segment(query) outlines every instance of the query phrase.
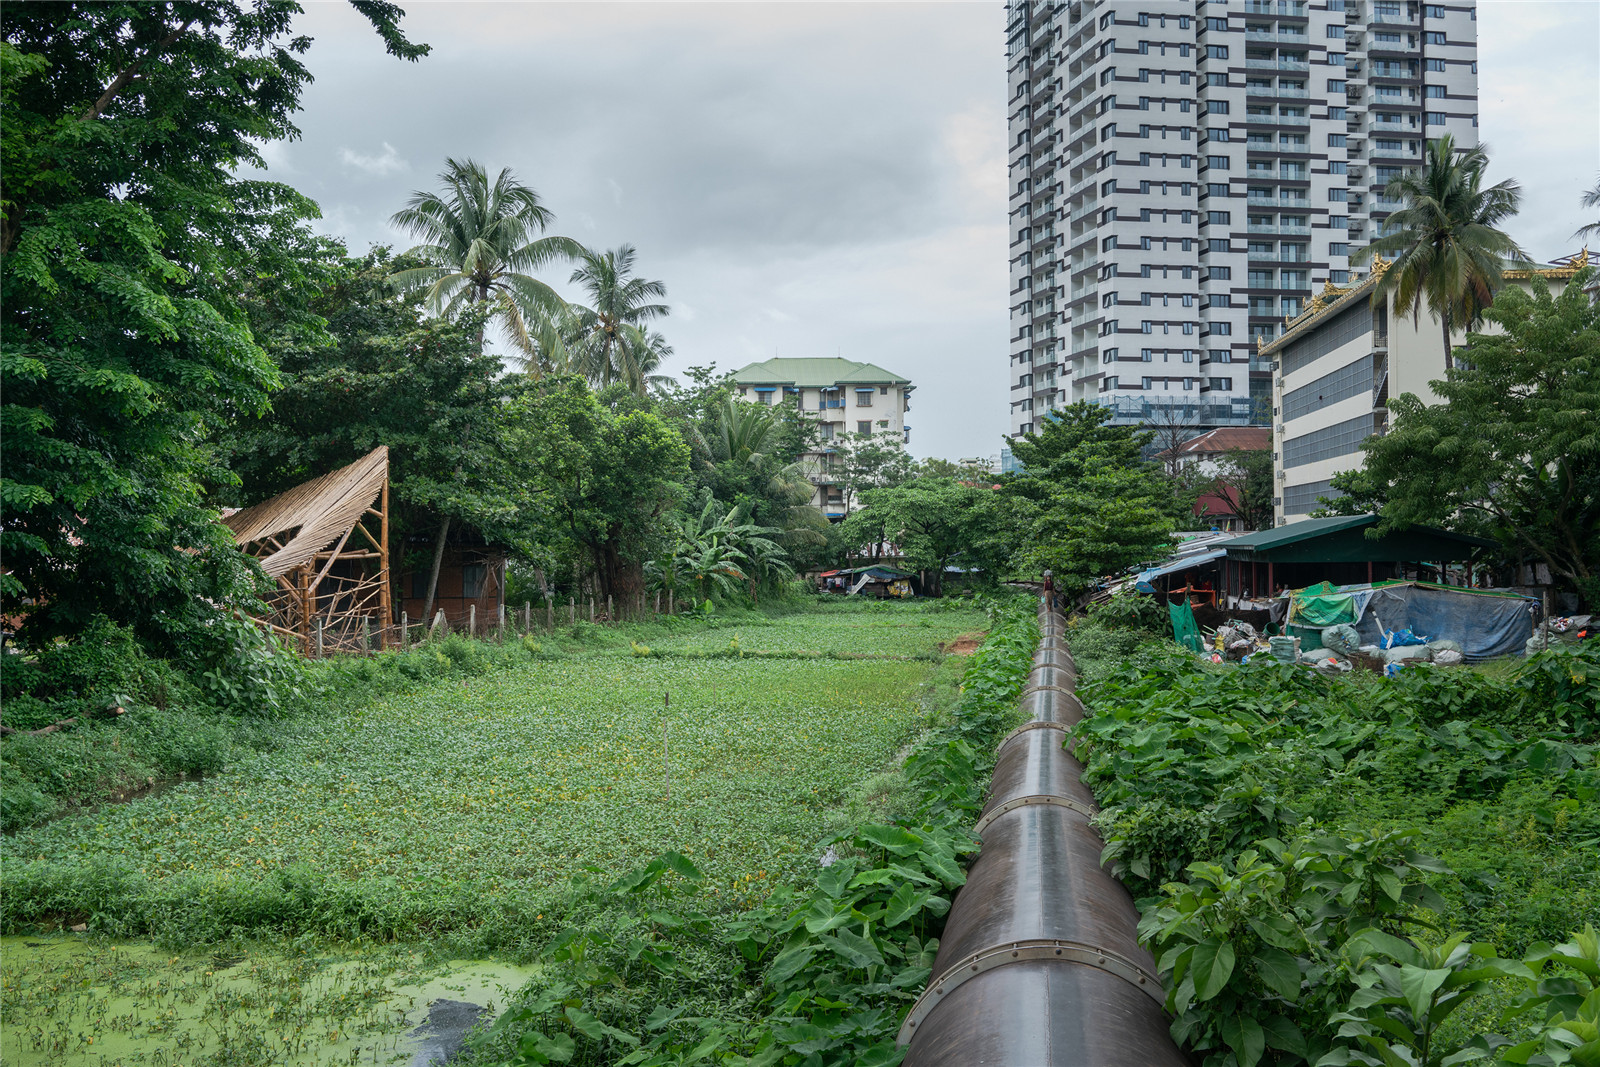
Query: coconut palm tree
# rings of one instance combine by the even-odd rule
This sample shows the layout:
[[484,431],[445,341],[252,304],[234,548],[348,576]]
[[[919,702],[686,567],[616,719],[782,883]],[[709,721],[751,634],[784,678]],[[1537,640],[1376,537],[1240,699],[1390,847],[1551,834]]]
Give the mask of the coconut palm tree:
[[1458,152],[1450,135],[1427,142],[1427,159],[1420,171],[1407,171],[1389,181],[1384,196],[1404,203],[1385,222],[1382,235],[1357,254],[1361,258],[1388,255],[1395,257],[1376,284],[1372,298],[1375,306],[1393,293],[1396,310],[1419,317],[1424,301],[1441,324],[1448,367],[1450,360],[1452,329],[1475,326],[1501,283],[1502,263],[1508,259],[1526,261],[1529,256],[1498,226],[1517,212],[1522,190],[1510,179],[1485,188],[1483,182],[1489,155],[1482,144]]
[[[528,328],[530,320],[547,321],[563,312],[566,304],[550,286],[532,276],[534,272],[557,260],[581,258],[583,246],[567,237],[542,236],[554,217],[535,191],[519,183],[510,168],[502,169],[492,182],[480,162],[449,159],[439,178],[443,193],[416,191],[403,209],[392,216],[390,223],[423,240],[407,254],[420,257],[429,265],[396,272],[388,281],[402,292],[422,291],[432,312],[451,317],[470,307],[484,307],[525,360],[540,354]],[[480,327],[477,340],[481,350],[484,330]]]
[[585,250],[581,257],[581,265],[572,273],[570,281],[583,287],[589,297],[589,306],[573,304],[561,330],[569,364],[599,386],[622,381],[642,396],[651,379],[651,373],[672,351],[660,334],[650,330],[648,324],[669,314],[668,306],[658,301],[666,295],[665,283],[633,277],[636,249],[627,244],[605,252]]
[[[1600,208],[1600,180],[1597,180],[1595,186],[1583,194],[1580,202],[1583,209],[1595,209]],[[1600,235],[1600,220],[1579,228],[1574,234],[1574,238],[1585,238]]]

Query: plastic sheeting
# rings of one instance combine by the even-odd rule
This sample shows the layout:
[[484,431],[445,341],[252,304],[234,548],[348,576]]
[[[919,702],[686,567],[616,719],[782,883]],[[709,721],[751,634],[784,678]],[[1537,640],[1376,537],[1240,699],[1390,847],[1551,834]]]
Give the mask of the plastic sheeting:
[[1537,600],[1515,595],[1476,593],[1466,590],[1413,585],[1394,585],[1377,588],[1357,629],[1363,645],[1380,645],[1383,639],[1378,624],[1391,631],[1405,629],[1429,639],[1446,638],[1459,642],[1467,662],[1477,662],[1496,656],[1520,654],[1532,634],[1539,606]]
[[1187,599],[1181,604],[1167,604],[1169,614],[1174,630],[1175,641],[1180,645],[1194,652],[1203,652],[1204,648],[1191,605]]

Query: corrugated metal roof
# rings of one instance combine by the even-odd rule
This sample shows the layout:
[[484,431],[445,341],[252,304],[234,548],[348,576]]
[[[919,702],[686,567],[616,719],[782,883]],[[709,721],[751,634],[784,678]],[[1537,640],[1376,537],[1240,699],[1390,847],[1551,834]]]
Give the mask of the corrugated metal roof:
[[832,357],[822,358],[785,358],[772,359],[748,365],[734,372],[733,379],[737,384],[788,385],[809,388],[825,387],[840,384],[909,384],[909,380],[873,364]]

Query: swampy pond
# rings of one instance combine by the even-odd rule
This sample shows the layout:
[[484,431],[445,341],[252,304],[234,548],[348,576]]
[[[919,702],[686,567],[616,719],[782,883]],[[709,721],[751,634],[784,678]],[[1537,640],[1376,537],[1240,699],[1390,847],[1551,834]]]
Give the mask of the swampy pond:
[[301,952],[289,945],[254,946],[207,953],[167,953],[146,943],[116,943],[79,934],[0,938],[5,977],[0,985],[0,1062],[9,1067],[44,1065],[187,1065],[216,1063],[260,1065],[404,1064],[443,1063],[481,1012],[487,1022],[532,975],[533,969],[488,960],[427,963],[411,949],[393,946],[332,952],[321,946]]

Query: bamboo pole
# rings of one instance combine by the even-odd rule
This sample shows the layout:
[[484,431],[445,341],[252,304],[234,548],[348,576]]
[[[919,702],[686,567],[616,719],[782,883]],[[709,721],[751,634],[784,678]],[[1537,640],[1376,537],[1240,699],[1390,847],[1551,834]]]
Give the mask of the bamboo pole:
[[315,652],[316,658],[320,659],[324,657],[324,645],[323,620],[319,614],[315,620]]
[[386,469],[381,495],[381,528],[380,541],[381,559],[380,564],[382,629],[380,631],[380,647],[386,650],[389,646],[389,629],[392,619],[389,520],[389,483]]
[[474,603],[469,605],[469,619],[468,634],[469,638],[476,638],[476,604]]

